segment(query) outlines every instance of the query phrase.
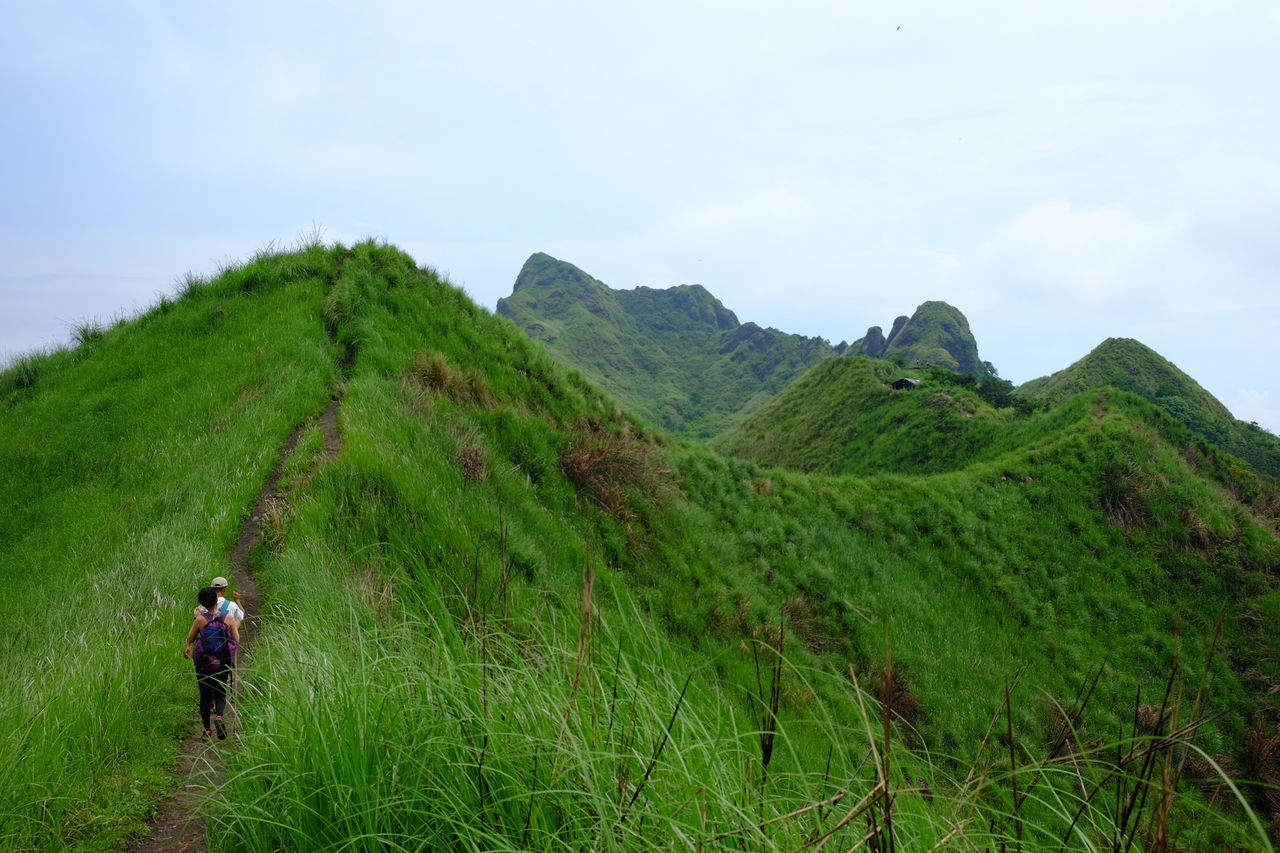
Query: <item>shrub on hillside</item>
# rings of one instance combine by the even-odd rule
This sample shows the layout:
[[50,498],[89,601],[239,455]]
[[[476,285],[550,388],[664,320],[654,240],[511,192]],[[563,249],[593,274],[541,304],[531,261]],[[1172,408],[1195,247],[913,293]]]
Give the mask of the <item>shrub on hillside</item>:
[[895,716],[914,730],[922,714],[922,705],[919,697],[910,687],[907,682],[907,674],[901,664],[894,663],[892,666],[876,665],[870,675],[870,692]]
[[418,385],[433,392],[447,396],[456,401],[469,403],[490,409],[496,401],[483,374],[475,370],[461,371],[450,365],[444,355],[438,352],[425,352],[418,353],[410,376]]
[[1263,724],[1256,724],[1245,733],[1242,754],[1242,768],[1246,778],[1260,783],[1251,789],[1254,804],[1261,814],[1270,821],[1274,830],[1280,820],[1280,736],[1274,729]]
[[1128,531],[1144,523],[1149,515],[1146,499],[1152,493],[1152,489],[1139,465],[1133,459],[1118,457],[1110,460],[1102,472],[1098,485],[1099,500],[1101,507],[1109,518]]
[[487,477],[487,465],[484,447],[477,443],[471,443],[462,447],[457,451],[456,458],[462,469],[464,475],[470,482],[484,482]]
[[29,353],[18,358],[9,365],[0,376],[0,393],[30,389],[35,386],[47,356],[42,353]]
[[628,494],[632,490],[649,495],[659,494],[669,488],[671,472],[658,458],[656,448],[625,427],[619,432],[610,431],[592,419],[578,425],[571,448],[560,456],[560,468],[568,480],[610,514],[621,520],[629,520],[635,515],[628,502]]
[[85,320],[72,325],[72,340],[76,346],[85,346],[93,344],[101,340],[107,334],[104,326],[96,320]]

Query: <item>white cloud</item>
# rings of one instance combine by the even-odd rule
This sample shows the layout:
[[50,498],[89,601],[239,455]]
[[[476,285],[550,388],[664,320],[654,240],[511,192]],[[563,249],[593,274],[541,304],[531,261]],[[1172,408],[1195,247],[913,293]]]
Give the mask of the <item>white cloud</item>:
[[[1241,0],[1229,9],[1188,0],[1093,0],[1048,4],[918,2],[900,7],[807,0],[783,7],[765,0],[658,0],[638,12],[586,1],[436,6],[380,1],[353,19],[337,5],[229,2],[211,6],[130,0],[123,13],[54,0],[13,10],[0,44],[0,101],[11,120],[0,154],[21,164],[0,203],[0,305],[36,310],[4,291],[21,276],[91,278],[127,306],[137,297],[117,282],[171,278],[321,222],[343,235],[371,233],[412,249],[420,262],[447,269],[488,307],[508,292],[529,252],[549,251],[617,287],[701,282],[744,319],[834,339],[852,339],[929,299],[944,299],[966,313],[985,357],[1015,380],[1062,368],[1111,334],[1137,337],[1234,402],[1239,364],[1278,364],[1280,173],[1275,86],[1280,17],[1272,0]],[[1278,400],[1272,370],[1255,370],[1248,382]]]
[[822,206],[821,192],[813,188],[806,190],[787,186],[776,185],[756,188],[731,201],[716,201],[683,209],[672,215],[664,226],[667,236],[678,241],[697,244],[766,239],[774,240],[793,239],[816,223]]
[[1169,286],[1170,262],[1187,228],[1187,213],[1176,210],[1150,219],[1118,206],[1081,209],[1063,200],[1038,203],[997,228],[993,236],[976,250],[974,262],[978,269],[995,276],[1025,301],[1097,307],[1116,307],[1151,298]]
[[1248,422],[1255,422],[1274,433],[1280,434],[1280,407],[1272,403],[1270,390],[1239,389],[1234,400],[1228,404],[1234,415],[1241,420]]

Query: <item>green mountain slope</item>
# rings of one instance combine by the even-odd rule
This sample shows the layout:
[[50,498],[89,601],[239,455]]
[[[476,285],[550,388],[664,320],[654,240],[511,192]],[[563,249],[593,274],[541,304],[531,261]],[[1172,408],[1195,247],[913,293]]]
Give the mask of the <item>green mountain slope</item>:
[[498,301],[497,314],[507,316],[637,413],[682,436],[704,438],[714,434],[776,393],[799,373],[832,351],[825,341],[743,323],[700,285],[685,285],[663,290],[641,287],[631,290],[613,290],[570,264],[540,253],[531,256],[518,276],[512,295]]
[[[995,442],[1012,414],[998,411],[978,393],[972,378],[941,370],[901,369],[891,362],[863,357],[829,358],[799,378],[757,412],[710,443],[715,450],[755,462],[814,473],[939,473],[964,467]],[[890,384],[904,376],[920,382],[914,389],[894,390]]]
[[1272,476],[1280,476],[1280,439],[1253,425],[1236,420],[1223,404],[1206,391],[1193,379],[1157,353],[1136,340],[1110,337],[1083,358],[1062,371],[1024,383],[1016,389],[1019,396],[1038,402],[1057,402],[1087,389],[1111,386],[1135,393],[1154,403],[1189,426],[1196,433]]
[[[1267,792],[1253,783],[1280,779],[1277,757],[1257,750],[1277,722],[1277,498],[1143,399],[1121,392],[1079,394],[1041,416],[1016,440],[988,444],[962,469],[934,475],[825,476],[790,473],[669,443],[549,357],[544,348],[393,248],[367,243],[254,259],[140,319],[0,377],[0,487],[21,520],[0,527],[0,617],[20,626],[0,669],[0,686],[18,699],[0,708],[0,749],[9,771],[0,789],[0,837],[13,849],[110,848],[143,814],[172,738],[194,715],[189,664],[176,655],[195,589],[219,565],[283,438],[339,396],[342,452],[302,456],[254,562],[264,598],[262,637],[240,677],[243,727],[224,751],[229,782],[209,799],[213,849],[454,849],[801,849],[823,838],[851,848],[869,833],[902,849],[944,849],[962,834],[983,847],[1111,849],[1113,838],[1167,829],[1184,847],[1266,849]],[[97,589],[127,613],[127,641],[101,639],[81,615]],[[1193,734],[1195,744],[1165,820],[1159,771]],[[838,359],[815,368],[879,378],[870,359]],[[1232,796],[1204,755],[1242,781],[1240,805],[1220,808]],[[875,404],[878,389],[851,381],[850,403]],[[20,468],[35,440],[41,455]]]
[[745,323],[700,285],[687,285],[661,290],[644,287],[615,291],[572,265],[538,252],[522,267],[511,296],[498,301],[497,313],[510,319],[635,412],[683,437],[703,439],[717,435],[749,416],[813,364],[834,353],[890,358],[918,366],[935,366],[976,376],[990,375],[991,367],[979,360],[977,346],[962,313],[944,302],[924,302],[911,317],[898,317],[887,340],[877,326],[855,343],[833,348],[820,338],[807,338]]

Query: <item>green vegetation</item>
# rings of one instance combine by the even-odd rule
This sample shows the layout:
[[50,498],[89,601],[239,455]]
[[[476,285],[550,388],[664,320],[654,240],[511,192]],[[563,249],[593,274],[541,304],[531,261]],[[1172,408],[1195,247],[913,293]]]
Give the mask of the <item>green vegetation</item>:
[[0,602],[4,654],[0,674],[0,757],[7,768],[0,789],[0,848],[18,850],[57,848],[111,849],[127,834],[139,831],[156,795],[173,783],[163,766],[171,759],[177,733],[193,712],[190,665],[179,656],[200,580],[226,573],[226,558],[245,512],[293,425],[324,401],[337,369],[319,317],[333,254],[317,249],[289,255],[264,255],[209,282],[189,276],[181,299],[167,299],[133,321],[76,335],[76,348],[28,356],[0,378],[0,575],[6,588]]
[[963,374],[979,377],[993,372],[989,363],[980,361],[976,344],[965,317],[958,309],[939,301],[928,301],[921,304],[911,317],[898,317],[887,339],[878,326],[870,328],[866,336],[850,345],[843,353],[849,355],[867,355],[875,358],[900,359],[902,363],[920,367],[937,367]]
[[1257,426],[1236,420],[1225,407],[1190,377],[1151,349],[1133,339],[1109,338],[1081,360],[1054,374],[1026,382],[1017,389],[1018,396],[1040,403],[1055,403],[1081,391],[1104,386],[1113,386],[1142,396],[1184,423],[1200,436],[1230,453],[1247,461],[1259,471],[1280,478],[1280,439]]
[[613,290],[572,265],[540,253],[531,256],[521,271],[511,296],[500,300],[496,309],[639,415],[682,437],[708,438],[756,408],[810,366],[833,351],[825,341],[739,323],[736,316],[699,285],[685,285],[664,290],[642,287],[631,290]]
[[[1012,384],[989,374],[980,379],[941,368],[901,368],[898,363],[859,356],[828,359],[794,382],[757,413],[710,443],[717,451],[753,461],[812,473],[840,474],[905,473],[942,473],[1006,453],[1035,437],[1042,437],[1062,427],[1061,417],[1041,418],[1042,428],[1022,422],[1032,408],[1012,394]],[[903,377],[917,381],[916,387],[896,390],[891,385]]]
[[[178,650],[196,586],[223,564],[239,522],[290,430],[322,410],[341,375],[343,452],[329,459],[311,430],[285,474],[297,486],[287,520],[254,556],[264,597],[263,632],[242,681],[243,731],[224,746],[229,781],[207,804],[214,849],[814,849],[865,844],[902,849],[1120,849],[1168,834],[1183,848],[1268,850],[1269,792],[1280,778],[1274,739],[1280,654],[1275,636],[1278,500],[1271,488],[1144,400],[1118,390],[1085,394],[1033,416],[992,407],[975,381],[931,370],[914,392],[888,391],[889,365],[868,359],[831,359],[814,367],[871,417],[905,417],[913,435],[945,413],[963,431],[894,453],[868,437],[864,452],[890,461],[853,463],[833,441],[812,469],[897,471],[862,477],[788,472],[670,442],[551,358],[543,348],[392,247],[366,244],[261,257],[76,350],[38,358],[32,383],[5,378],[0,405],[6,520],[0,528],[5,617],[24,625],[21,653],[7,656],[0,683],[21,698],[0,715],[11,775],[0,789],[0,839],[17,849],[108,848],[136,823],[159,780],[157,743],[189,726],[194,685]],[[95,590],[130,616],[127,640],[102,639],[83,602]],[[840,414],[838,402],[789,426]]]
[[709,440],[751,416],[812,365],[835,353],[881,357],[918,368],[935,367],[977,377],[995,377],[991,364],[979,360],[977,347],[962,312],[942,302],[924,302],[911,317],[899,317],[887,341],[876,327],[851,345],[833,348],[821,338],[807,338],[738,322],[738,318],[700,285],[687,285],[661,290],[644,287],[615,291],[572,265],[538,252],[528,259],[517,279],[511,296],[498,301],[497,310],[636,413],[680,437]]

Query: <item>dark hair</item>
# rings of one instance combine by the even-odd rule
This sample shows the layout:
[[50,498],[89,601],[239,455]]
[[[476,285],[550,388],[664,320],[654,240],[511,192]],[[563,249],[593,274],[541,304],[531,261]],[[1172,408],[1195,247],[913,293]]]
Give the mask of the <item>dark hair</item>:
[[217,606],[217,591],[212,587],[205,587],[200,590],[198,594],[198,602],[209,611],[213,612]]

